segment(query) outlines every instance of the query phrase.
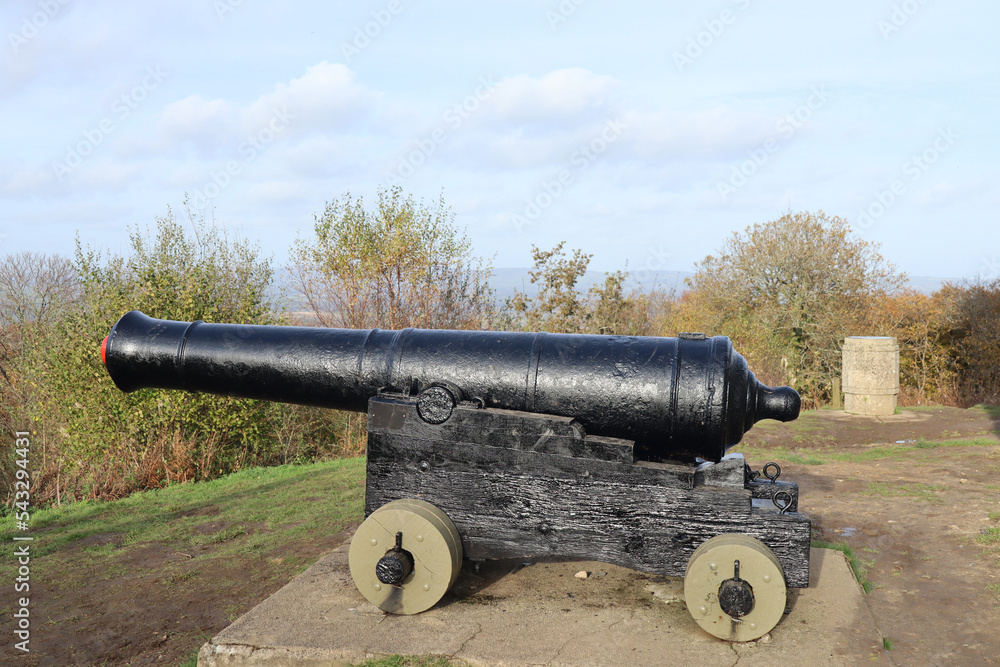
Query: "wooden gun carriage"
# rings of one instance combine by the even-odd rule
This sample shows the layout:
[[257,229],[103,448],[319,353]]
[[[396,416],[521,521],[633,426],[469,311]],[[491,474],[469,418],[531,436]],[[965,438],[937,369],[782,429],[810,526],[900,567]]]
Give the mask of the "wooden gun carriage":
[[758,419],[788,420],[798,417],[800,399],[793,389],[762,386],[726,338],[687,333],[675,338],[404,329],[388,331],[193,323],[157,320],[134,311],[122,317],[102,344],[102,357],[113,380],[124,392],[146,387],[178,389],[368,412],[366,519],[354,536],[350,551],[351,573],[362,595],[390,613],[418,613],[435,605],[454,582],[464,559],[529,559],[597,560],[651,573],[684,577],[686,605],[698,625],[719,638],[738,641],[754,640],[775,627],[785,610],[786,588],[809,585],[810,520],[798,511],[798,485],[777,479],[780,469],[768,463],[762,480],[738,454],[725,454]]

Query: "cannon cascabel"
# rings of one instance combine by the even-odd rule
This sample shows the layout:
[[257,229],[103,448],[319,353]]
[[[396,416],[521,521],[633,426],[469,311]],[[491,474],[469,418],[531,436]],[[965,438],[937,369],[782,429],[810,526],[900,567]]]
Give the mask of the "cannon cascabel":
[[102,357],[114,383],[125,392],[146,388],[172,389],[366,412],[369,399],[384,391],[415,395],[434,385],[448,387],[457,400],[476,400],[486,407],[574,417],[589,434],[634,440],[637,459],[656,460],[694,456],[717,462],[755,422],[766,418],[788,421],[797,418],[801,399],[791,387],[771,388],[760,384],[727,337],[684,333],[679,338],[537,333],[409,329],[397,330],[357,330],[304,327],[223,324],[159,320],[134,310],[121,317],[102,344]]

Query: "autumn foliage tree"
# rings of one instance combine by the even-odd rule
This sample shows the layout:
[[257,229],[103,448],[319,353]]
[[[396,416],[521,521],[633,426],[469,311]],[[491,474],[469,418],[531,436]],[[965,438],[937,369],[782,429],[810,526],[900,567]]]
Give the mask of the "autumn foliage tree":
[[1000,404],[1000,297],[1000,277],[991,281],[977,280],[962,285],[945,284],[940,292],[940,297],[944,302],[945,325],[941,328],[949,344],[948,357],[954,376],[955,388],[960,404],[969,405],[979,403]]
[[797,212],[746,228],[742,233],[734,233],[717,254],[708,256],[698,264],[696,274],[687,281],[692,292],[691,306],[702,315],[705,328],[716,333],[730,333],[734,339],[746,338],[750,345],[768,347],[781,354],[781,362],[788,381],[814,405],[828,398],[832,377],[839,374],[842,343],[846,335],[869,334],[883,322],[879,312],[886,299],[905,285],[905,276],[879,254],[877,244],[854,237],[846,220],[822,213]]
[[900,352],[900,402],[907,404],[920,404],[932,402],[956,402],[955,382],[956,378],[952,346],[953,340],[949,315],[951,299],[946,288],[931,295],[921,293],[911,289],[903,289],[887,300],[883,312],[885,334],[896,338]]

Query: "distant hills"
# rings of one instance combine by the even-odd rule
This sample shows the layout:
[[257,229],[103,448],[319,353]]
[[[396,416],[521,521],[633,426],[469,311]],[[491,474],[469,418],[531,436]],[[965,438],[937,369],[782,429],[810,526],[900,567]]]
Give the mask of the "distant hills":
[[939,278],[923,276],[910,276],[909,279],[910,286],[914,289],[924,294],[930,294],[940,289],[944,282],[952,282],[959,283],[962,279],[952,278]]
[[[648,270],[630,271],[627,283],[627,287],[638,287],[644,290],[659,288],[668,292],[672,290],[679,294],[686,288],[684,279],[695,275],[688,271]],[[491,284],[501,302],[519,290],[527,291],[530,295],[534,293],[534,287],[530,282],[529,268],[494,268]],[[944,282],[955,279],[920,276],[910,276],[909,280],[910,286],[919,292],[929,294],[939,289]],[[587,271],[579,282],[580,289],[585,290],[604,281],[606,273],[597,271]]]
[[[645,291],[655,288],[679,294],[686,288],[684,280],[694,274],[688,271],[650,270],[630,271],[626,285],[627,289],[637,287]],[[496,294],[497,302],[502,303],[519,291],[524,291],[531,295],[536,294],[536,288],[530,283],[529,268],[494,268],[490,283]],[[272,298],[283,294],[290,310],[302,310],[301,305],[297,304],[291,286],[287,281],[287,271],[278,271],[276,275],[276,284],[272,289]],[[939,289],[944,282],[955,279],[920,276],[910,276],[909,280],[910,286],[922,293],[929,294]],[[587,271],[577,285],[584,291],[604,281],[606,273],[598,271]]]
[[[693,272],[657,270],[629,271],[626,288],[637,287],[644,290],[658,288],[668,291],[675,290],[678,294],[685,289],[684,279],[693,275]],[[496,292],[498,301],[502,302],[519,291],[526,291],[529,295],[535,293],[535,288],[530,281],[529,268],[494,268],[490,284]],[[578,282],[578,287],[584,291],[603,282],[606,274],[598,271],[588,271]]]

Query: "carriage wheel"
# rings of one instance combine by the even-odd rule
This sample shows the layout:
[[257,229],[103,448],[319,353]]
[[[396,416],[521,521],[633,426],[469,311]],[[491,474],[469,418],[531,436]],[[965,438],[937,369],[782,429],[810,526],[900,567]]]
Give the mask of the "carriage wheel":
[[349,553],[350,571],[355,584],[364,597],[383,611],[396,614],[416,614],[431,608],[440,600],[457,578],[462,562],[462,545],[456,526],[441,510],[429,503],[416,499],[400,499],[384,505],[370,515],[357,530],[352,540]]
[[755,538],[738,534],[724,534],[710,539],[698,547],[688,562],[684,580],[685,599],[689,612],[700,627],[716,637],[729,641],[742,642],[755,640],[767,633],[780,621],[786,607],[786,586],[782,566],[769,547]]

